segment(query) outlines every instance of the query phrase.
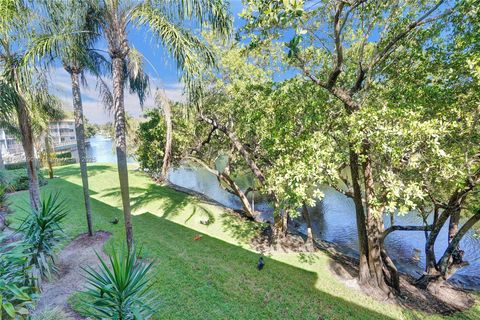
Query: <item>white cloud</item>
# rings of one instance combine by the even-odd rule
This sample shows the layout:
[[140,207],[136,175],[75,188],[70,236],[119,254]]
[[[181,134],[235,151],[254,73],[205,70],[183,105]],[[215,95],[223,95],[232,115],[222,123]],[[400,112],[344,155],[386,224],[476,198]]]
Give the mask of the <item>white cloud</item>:
[[[87,87],[82,86],[81,89],[84,113],[90,122],[100,124],[113,121],[113,117],[104,107],[101,101],[96,85],[96,80],[94,76],[87,74],[86,77]],[[58,96],[64,103],[65,109],[70,111],[73,110],[72,103],[71,80],[69,75],[63,68],[53,68],[50,72],[52,93]],[[151,78],[151,92],[144,104],[144,109],[154,107],[154,92],[157,87],[163,88],[168,98],[174,101],[184,101],[183,86],[181,83],[163,83],[157,79]],[[125,91],[125,109],[132,117],[142,117],[143,111],[136,95],[130,94],[128,88]],[[109,79],[107,83],[111,82]]]

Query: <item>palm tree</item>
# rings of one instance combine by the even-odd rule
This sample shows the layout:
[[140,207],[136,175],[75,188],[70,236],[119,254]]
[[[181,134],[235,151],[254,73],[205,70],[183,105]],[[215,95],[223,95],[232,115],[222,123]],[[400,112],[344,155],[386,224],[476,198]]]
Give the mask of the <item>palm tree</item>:
[[129,194],[126,143],[126,134],[124,98],[124,87],[128,81],[130,92],[137,92],[141,105],[148,91],[148,78],[138,76],[138,67],[141,56],[130,45],[128,41],[128,32],[131,26],[141,27],[145,26],[174,59],[182,72],[187,84],[191,84],[199,70],[205,65],[213,65],[213,55],[209,50],[190,28],[197,26],[201,27],[209,25],[216,31],[223,35],[229,34],[231,27],[231,22],[226,3],[222,0],[168,0],[164,1],[104,0],[89,0],[94,4],[100,26],[108,46],[108,51],[112,64],[113,92],[113,109],[115,120],[115,129],[117,160],[128,248],[131,249],[133,244],[133,235]]
[[110,66],[107,60],[95,50],[94,46],[99,37],[97,20],[92,15],[96,12],[88,4],[73,0],[66,1],[52,1],[47,9],[48,19],[43,26],[43,33],[35,38],[29,52],[32,56],[46,56],[50,58],[47,63],[53,62],[56,57],[60,59],[65,70],[69,73],[71,81],[77,146],[82,182],[88,234],[93,235],[92,217],[89,190],[87,162],[85,142],[85,124],[81,94],[80,82],[84,78],[86,70],[92,73],[97,77],[97,83],[106,106],[111,106],[111,94],[101,76],[109,73]]
[[3,147],[4,146],[0,145],[0,170],[1,170],[5,169],[5,165],[4,163],[2,151]]
[[53,152],[51,144],[51,134],[50,130],[49,125],[51,121],[58,121],[64,119],[66,115],[61,106],[61,102],[58,98],[51,96],[47,104],[43,105],[39,105],[32,116],[32,125],[35,137],[39,137],[38,145],[41,146],[42,144],[42,138],[43,140],[43,148],[45,156],[48,166],[49,178],[53,180],[54,174],[53,172],[52,155]]
[[34,32],[34,15],[29,3],[19,0],[5,0],[0,2],[0,47],[0,109],[2,113],[14,113],[20,130],[22,144],[25,155],[29,180],[29,192],[31,205],[34,211],[38,211],[40,207],[40,192],[35,157],[31,113],[36,106],[46,104],[50,99],[46,78],[40,70],[25,62],[25,50],[29,36]]

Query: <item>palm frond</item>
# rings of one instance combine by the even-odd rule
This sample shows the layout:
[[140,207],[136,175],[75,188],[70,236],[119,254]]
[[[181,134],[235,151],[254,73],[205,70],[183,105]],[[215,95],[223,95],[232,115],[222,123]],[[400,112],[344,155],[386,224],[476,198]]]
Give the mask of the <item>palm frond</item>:
[[139,51],[132,47],[129,51],[125,67],[126,78],[128,78],[129,88],[130,93],[137,93],[142,108],[146,97],[149,93],[149,77],[145,71],[145,65],[143,55]]
[[144,4],[136,8],[132,15],[135,18],[138,25],[148,25],[150,29],[154,34],[158,38],[169,54],[176,61],[178,69],[182,71],[182,75],[184,79],[188,83],[198,75],[203,68],[214,65],[214,56],[209,47],[204,44],[201,40],[190,31],[172,22],[163,11],[148,4]]
[[170,21],[186,22],[190,25],[196,25],[202,28],[208,25],[215,32],[223,36],[229,36],[232,30],[232,19],[229,10],[229,5],[228,1],[222,0],[158,0],[153,1],[153,5],[158,8],[168,16]]

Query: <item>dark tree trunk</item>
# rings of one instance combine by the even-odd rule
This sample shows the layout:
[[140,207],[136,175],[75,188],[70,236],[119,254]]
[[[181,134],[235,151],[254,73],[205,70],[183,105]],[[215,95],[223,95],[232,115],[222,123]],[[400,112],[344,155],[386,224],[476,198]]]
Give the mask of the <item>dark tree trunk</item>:
[[360,283],[364,284],[369,281],[370,275],[368,260],[368,245],[366,223],[365,213],[362,201],[363,197],[359,182],[359,178],[360,178],[358,170],[359,167],[358,156],[351,146],[350,149],[350,167],[352,183],[354,194],[353,198],[355,207],[357,231],[358,235],[359,253],[359,279]]
[[228,131],[226,133],[234,145],[236,150],[240,153],[245,161],[249,167],[261,184],[262,185],[264,185],[265,181],[265,176],[252,158],[250,154],[243,145],[234,132]]
[[226,135],[230,140],[233,144],[235,148],[241,155],[251,170],[262,185],[264,185],[265,181],[265,177],[264,175],[248,151],[242,143],[238,138],[235,133],[228,129],[223,125],[214,120],[202,115],[200,119],[218,129]]
[[93,236],[93,230],[92,217],[89,188],[86,153],[85,141],[83,108],[79,82],[79,74],[75,72],[70,72],[72,85],[72,91],[75,122],[75,130],[77,143],[77,147],[79,158],[79,162],[81,174],[86,215],[88,232],[89,236]]
[[[383,209],[375,209],[372,204],[374,193],[374,182],[370,157],[368,154],[368,147],[365,148],[366,155],[363,166],[363,170],[365,187],[365,199],[366,205],[367,227],[368,255],[368,262],[370,274],[370,278],[369,282],[373,287],[381,289],[384,292],[388,294],[390,291],[385,278],[384,269],[385,265],[382,259],[382,246],[384,226],[383,217]],[[383,251],[384,256],[387,256],[386,251]]]
[[129,193],[129,183],[128,178],[127,155],[126,132],[126,125],[124,103],[124,59],[115,55],[112,59],[113,83],[113,96],[115,124],[115,130],[117,162],[124,216],[127,246],[130,251],[133,246],[133,229],[131,219],[131,213]]
[[448,278],[449,268],[456,264],[461,264],[461,259],[453,259],[452,256],[457,249],[460,242],[464,236],[480,219],[480,209],[475,214],[468,219],[451,240],[449,246],[448,246],[438,264],[438,268],[443,278],[446,279]]
[[452,243],[451,242],[455,236],[457,234],[460,220],[460,210],[453,212],[451,216],[450,217],[449,226],[448,243]]
[[[456,215],[460,215],[461,207],[467,195],[472,190],[471,185],[465,189],[456,191],[450,198],[446,208],[437,218],[437,210],[435,213],[434,225],[426,242],[425,248],[426,256],[426,269],[424,274],[416,281],[420,288],[426,288],[433,281],[439,280],[441,276],[439,265],[436,260],[434,249],[435,247],[435,243],[442,228],[449,218]],[[448,250],[451,246],[454,237],[449,242]],[[450,258],[452,255],[446,255]],[[453,248],[454,251],[457,248]]]
[[249,218],[255,218],[255,214],[246,195],[245,194],[235,182],[232,178],[231,178],[229,170],[227,165],[227,168],[221,173],[219,173],[219,177],[230,187],[240,200],[246,214]]

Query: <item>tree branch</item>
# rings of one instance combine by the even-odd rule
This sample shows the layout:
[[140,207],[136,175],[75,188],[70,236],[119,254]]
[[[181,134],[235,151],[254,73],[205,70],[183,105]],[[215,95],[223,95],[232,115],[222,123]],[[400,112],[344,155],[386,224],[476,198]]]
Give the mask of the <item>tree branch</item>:
[[396,225],[388,228],[384,231],[382,236],[382,240],[386,238],[389,234],[395,231],[432,231],[434,226],[435,225],[419,226],[402,226]]
[[341,72],[341,68],[343,61],[343,49],[341,39],[341,35],[342,29],[346,21],[346,19],[342,25],[340,17],[341,16],[345,3],[340,1],[336,10],[334,18],[334,35],[335,49],[336,59],[335,66],[328,79],[326,84],[326,88],[330,90],[334,85],[338,78]]
[[413,22],[408,25],[405,30],[400,33],[393,38],[378,55],[376,55],[370,67],[373,68],[391,54],[394,50],[390,51],[396,44],[407,36],[415,29],[420,26],[431,22],[439,19],[451,13],[452,11],[450,8],[443,13],[436,17],[427,19],[430,15],[440,7],[444,2],[444,0],[441,0],[423,15]]

